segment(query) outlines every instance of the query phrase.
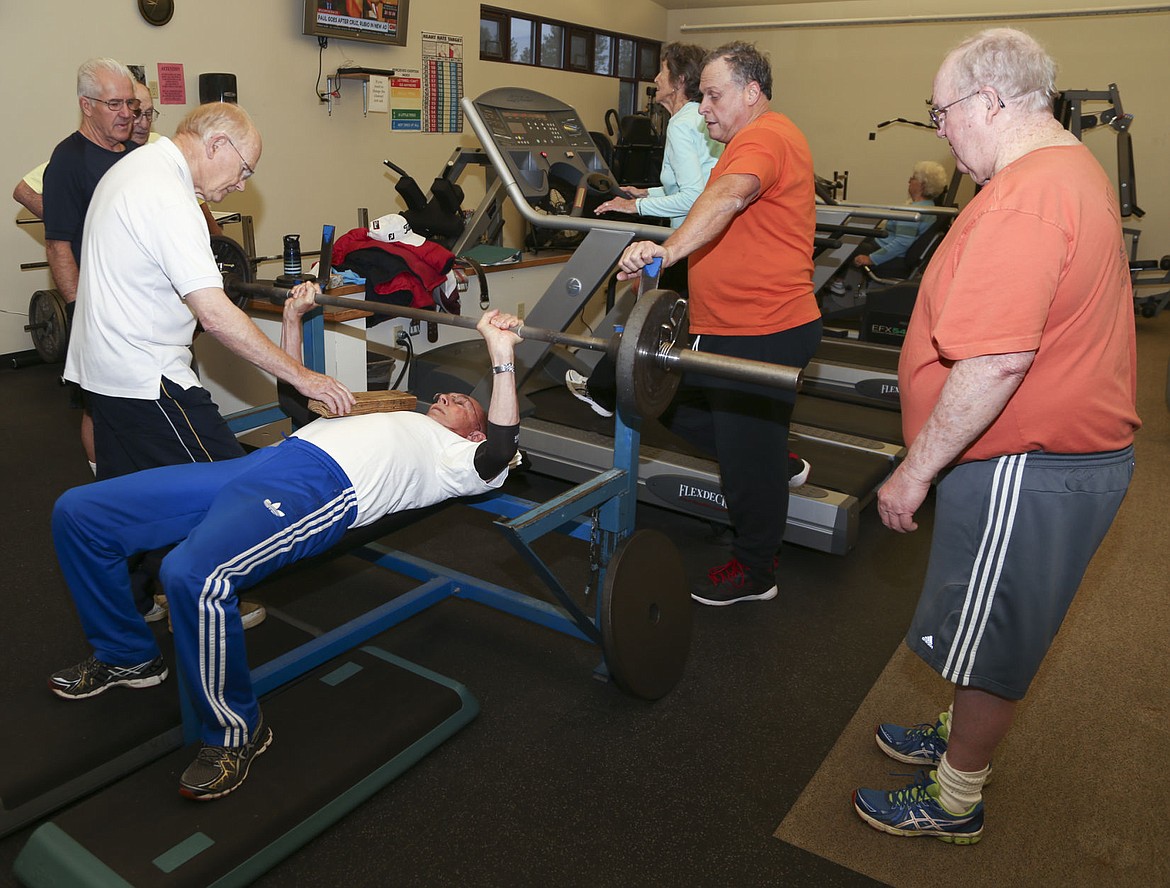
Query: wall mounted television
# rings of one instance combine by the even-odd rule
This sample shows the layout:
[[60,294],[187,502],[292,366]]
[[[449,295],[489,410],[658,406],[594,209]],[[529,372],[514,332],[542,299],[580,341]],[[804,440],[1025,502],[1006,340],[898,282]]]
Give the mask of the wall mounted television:
[[304,7],[303,34],[311,36],[355,40],[395,46],[406,46],[408,0],[305,0]]

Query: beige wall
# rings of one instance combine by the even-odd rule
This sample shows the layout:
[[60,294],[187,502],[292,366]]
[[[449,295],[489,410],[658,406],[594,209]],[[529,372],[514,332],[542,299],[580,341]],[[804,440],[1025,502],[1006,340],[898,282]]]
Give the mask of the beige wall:
[[[166,134],[198,97],[197,74],[228,70],[238,76],[240,100],[258,121],[267,143],[259,173],[245,193],[231,196],[220,208],[253,214],[259,253],[279,254],[282,233],[298,232],[309,250],[325,221],[344,231],[355,224],[358,205],[379,213],[399,208],[393,177],[380,164],[388,156],[426,185],[458,145],[475,146],[474,135],[390,134],[385,115],[362,116],[359,83],[346,81],[342,100],[330,118],[313,93],[318,51],[315,40],[301,35],[299,2],[186,0],[162,29],[144,24],[132,4],[74,4],[65,15],[54,6],[4,4],[0,9],[0,28],[8,39],[3,61],[4,82],[19,86],[21,99],[0,159],[0,188],[7,190],[77,124],[74,73],[80,60],[105,53],[147,67],[153,79],[157,62],[182,62],[185,68],[189,106],[162,106],[158,129]],[[668,39],[681,39],[712,47],[737,37],[755,40],[771,54],[776,74],[776,103],[808,134],[820,175],[848,169],[851,201],[902,201],[907,171],[919,158],[950,162],[946,147],[927,131],[896,124],[868,137],[879,121],[898,116],[922,119],[933,73],[946,48],[981,24],[925,24],[780,30],[745,28],[709,33],[684,33],[682,25],[937,14],[936,0],[859,0],[667,12],[648,0],[517,0],[498,5],[536,12],[552,9],[565,20]],[[1126,110],[1136,115],[1133,131],[1138,177],[1138,202],[1148,215],[1126,223],[1141,228],[1144,257],[1170,253],[1170,114],[1166,112],[1170,70],[1163,61],[1170,14],[1044,20],[1022,24],[1044,41],[1061,63],[1063,88],[1101,89],[1118,82]],[[415,0],[410,11],[410,43],[403,49],[334,40],[324,54],[325,73],[347,63],[387,68],[419,66],[419,31],[462,34],[468,45],[464,88],[471,97],[496,86],[521,85],[547,92],[576,106],[589,126],[601,129],[604,111],[617,104],[616,80],[478,62],[478,1],[425,2]],[[23,329],[30,294],[49,285],[47,272],[19,270],[19,263],[43,259],[38,226],[15,226],[18,207],[13,202],[0,232],[0,354],[30,347]],[[1100,128],[1084,138],[1111,171],[1116,137]],[[999,11],[1012,5],[1001,0],[964,0],[961,12]],[[1080,0],[1036,0],[1029,9],[1062,9],[1102,5]],[[470,206],[476,197],[476,181],[464,181]]]
[[[150,78],[156,79],[158,61],[184,64],[188,105],[162,105],[156,129],[168,135],[183,114],[198,102],[198,73],[224,71],[237,74],[240,103],[255,117],[266,143],[259,171],[244,193],[231,195],[219,209],[250,213],[255,219],[257,251],[263,255],[279,254],[284,233],[301,233],[304,250],[317,246],[322,223],[332,223],[341,233],[356,225],[357,206],[367,206],[375,215],[401,209],[393,175],[380,162],[388,157],[410,172],[425,189],[458,145],[478,146],[474,134],[390,134],[386,114],[362,115],[360,83],[345,80],[342,99],[329,117],[313,92],[319,53],[315,39],[301,35],[301,4],[295,0],[184,0],[168,25],[156,29],[140,19],[135,4],[0,4],[0,29],[6,37],[2,80],[19,90],[18,105],[0,159],[0,191],[7,196],[23,173],[47,158],[53,146],[78,125],[75,84],[76,66],[88,57],[107,54],[130,64],[145,64]],[[618,80],[478,61],[478,0],[413,1],[410,6],[408,47],[394,49],[335,39],[324,52],[324,72],[349,64],[383,68],[420,67],[420,31],[462,35],[467,43],[464,92],[473,97],[495,86],[522,85],[556,96],[577,107],[588,126],[601,129],[605,110],[618,104]],[[0,355],[32,347],[23,328],[31,294],[51,284],[46,271],[20,271],[20,263],[44,260],[40,226],[16,226],[20,206],[9,201],[0,234]],[[654,38],[664,37],[665,11],[648,0],[574,0],[557,5],[557,15],[569,21],[605,28],[620,19],[622,31]],[[463,181],[471,208],[482,194],[482,181]],[[543,0],[504,3],[516,10],[548,10]],[[261,267],[261,274],[279,274],[278,264]],[[238,226],[229,226],[227,233],[238,238]]]
[[[954,164],[946,145],[927,130],[899,124],[876,130],[876,123],[895,117],[923,120],[935,70],[948,49],[969,34],[1001,23],[929,23],[778,29],[754,27],[750,23],[991,13],[1013,8],[1050,11],[1150,4],[1101,3],[1082,0],[1035,0],[1027,4],[990,0],[965,0],[961,3],[940,4],[935,0],[853,0],[669,12],[667,37],[712,47],[737,38],[753,41],[770,54],[775,76],[774,106],[792,117],[809,138],[818,175],[828,177],[836,170],[849,170],[849,200],[863,202],[904,201],[907,175],[916,160],[939,160],[951,171]],[[1170,253],[1170,67],[1164,64],[1170,13],[1117,16],[1068,17],[1013,23],[1038,37],[1060,63],[1059,88],[1103,90],[1117,82],[1125,111],[1135,115],[1132,131],[1137,177],[1137,203],[1147,213],[1143,220],[1131,216],[1124,225],[1141,229],[1141,254],[1148,259]],[[1115,173],[1117,135],[1107,127],[1085,132],[1084,139],[1108,171]],[[745,24],[734,29],[705,32],[685,31],[683,25]],[[967,179],[960,200],[972,193]],[[1085,110],[1100,110],[1106,105],[1096,104]]]

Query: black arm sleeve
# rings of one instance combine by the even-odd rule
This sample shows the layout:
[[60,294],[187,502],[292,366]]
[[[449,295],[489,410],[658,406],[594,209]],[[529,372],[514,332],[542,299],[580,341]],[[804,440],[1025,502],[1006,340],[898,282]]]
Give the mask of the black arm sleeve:
[[485,441],[481,442],[474,455],[474,466],[481,479],[488,481],[499,475],[510,462],[518,449],[519,425],[500,426],[488,421]]

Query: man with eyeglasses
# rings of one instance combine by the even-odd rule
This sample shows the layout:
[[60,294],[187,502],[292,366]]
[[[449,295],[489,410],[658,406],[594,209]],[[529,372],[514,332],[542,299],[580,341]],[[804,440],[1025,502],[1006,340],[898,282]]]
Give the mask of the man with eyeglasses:
[[[55,285],[65,302],[70,321],[73,315],[80,261],[81,240],[88,206],[97,183],[106,171],[137,144],[131,139],[133,122],[140,102],[135,96],[131,74],[125,66],[111,58],[94,58],[82,63],[77,72],[77,91],[82,120],[80,127],[55,148],[47,165],[32,172],[18,183],[13,195],[15,199],[44,221],[46,256]],[[82,408],[81,437],[86,456],[92,470],[95,464],[92,418],[74,389],[74,406]]]
[[926,270],[901,354],[899,377],[907,455],[878,493],[878,513],[887,527],[901,533],[916,531],[915,514],[937,479],[936,505],[929,562],[918,606],[905,640],[908,647],[955,686],[952,706],[934,724],[877,726],[875,742],[890,758],[924,768],[915,783],[895,791],[857,789],[853,796],[856,812],[872,827],[899,836],[931,836],[960,845],[979,841],[984,823],[983,791],[994,755],[1062,622],[1091,558],[1114,519],[1132,477],[1136,428],[1136,355],[1132,294],[1117,201],[1111,182],[1091,153],[1052,116],[1056,65],[1040,45],[1025,32],[1004,28],[981,32],[948,53],[933,82],[931,117],[962,170],[983,188],[955,220]]
[[55,148],[45,171],[44,188],[44,210],[46,253],[55,284],[67,304],[75,301],[85,216],[94,190],[102,175],[136,145],[131,139],[132,127],[141,101],[135,97],[132,75],[125,66],[111,58],[94,58],[80,65],[77,77],[78,102],[82,115],[81,126]]
[[234,458],[244,452],[192,369],[190,348],[196,323],[236,354],[342,415],[354,404],[351,392],[335,379],[309,370],[274,345],[223,291],[222,275],[212,253],[198,201],[220,202],[228,193],[243,191],[260,158],[262,141],[249,115],[237,105],[215,102],[194,108],[178,125],[174,136],[143,147],[108,172],[95,191],[84,238],[77,308],[63,377],[82,385],[93,412],[98,479],[105,479],[156,466]]

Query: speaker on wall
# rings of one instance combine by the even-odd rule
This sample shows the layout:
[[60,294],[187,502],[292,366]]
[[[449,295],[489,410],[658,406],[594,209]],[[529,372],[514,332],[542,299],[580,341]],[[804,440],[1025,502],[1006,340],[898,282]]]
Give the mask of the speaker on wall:
[[238,102],[236,75],[228,73],[207,73],[199,75],[199,87],[200,103],[219,101],[234,103]]

